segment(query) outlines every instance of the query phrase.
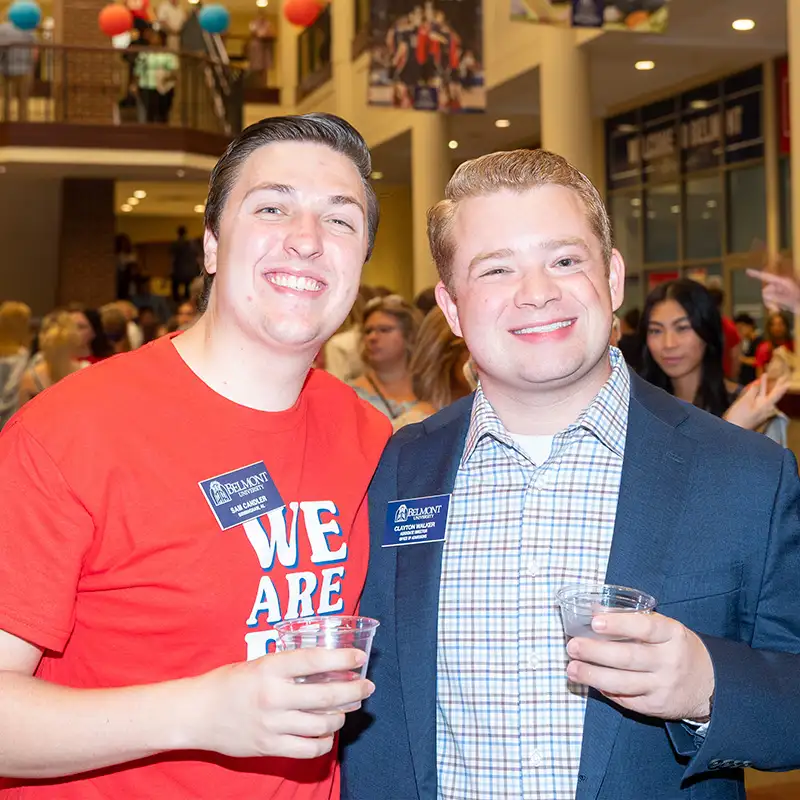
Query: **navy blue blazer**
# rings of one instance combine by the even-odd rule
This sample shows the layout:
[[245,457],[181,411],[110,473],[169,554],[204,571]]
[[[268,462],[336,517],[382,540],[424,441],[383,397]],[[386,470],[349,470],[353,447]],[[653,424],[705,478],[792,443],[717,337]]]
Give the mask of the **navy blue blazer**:
[[[592,690],[587,704],[576,800],[731,800],[745,797],[742,767],[781,771],[800,767],[800,623],[800,484],[795,456],[761,435],[744,431],[685,404],[633,376],[626,446],[615,527],[606,578],[609,583],[637,586],[659,598],[659,612],[679,620],[702,637],[713,659],[716,681],[713,715],[705,739],[695,737],[685,725],[646,718],[624,711]],[[378,688],[360,712],[349,715],[342,737],[343,797],[347,800],[436,800],[436,662],[438,597],[443,544],[436,543],[381,548],[386,506],[389,501],[451,492],[468,429],[472,398],[466,398],[423,422],[403,429],[389,442],[370,490],[371,554],[360,613],[380,619],[369,675]]]

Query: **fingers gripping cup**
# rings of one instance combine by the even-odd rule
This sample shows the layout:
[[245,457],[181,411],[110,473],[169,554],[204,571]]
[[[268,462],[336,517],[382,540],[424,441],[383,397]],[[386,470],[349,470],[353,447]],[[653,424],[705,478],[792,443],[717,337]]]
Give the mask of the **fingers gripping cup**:
[[597,585],[583,585],[571,585],[563,587],[557,592],[556,599],[560,607],[564,629],[567,637],[581,637],[595,639],[606,639],[610,638],[594,631],[591,626],[592,619],[595,615],[603,613],[651,613],[658,602],[650,595],[632,588],[607,584]]
[[[298,682],[313,683],[323,683],[354,680],[366,677],[370,653],[375,632],[380,623],[373,618],[354,616],[316,616],[278,622],[273,628],[278,633],[277,650],[282,651],[310,648],[338,649],[351,648],[362,650],[367,656],[361,668],[352,671],[320,673],[296,679]],[[349,711],[359,709],[361,702],[340,710]]]

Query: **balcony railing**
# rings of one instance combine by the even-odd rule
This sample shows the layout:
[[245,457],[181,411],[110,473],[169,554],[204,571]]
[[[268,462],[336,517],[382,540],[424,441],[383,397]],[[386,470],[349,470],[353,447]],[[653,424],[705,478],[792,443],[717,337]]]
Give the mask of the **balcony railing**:
[[301,100],[332,78],[331,49],[332,45],[331,32],[331,14],[330,7],[326,6],[315,22],[304,30],[298,38],[298,76],[297,101]]
[[0,47],[0,122],[55,123],[74,125],[149,125],[172,128],[176,127],[228,137],[234,136],[242,128],[242,71],[204,56],[147,47],[127,49],[42,45],[14,45]]

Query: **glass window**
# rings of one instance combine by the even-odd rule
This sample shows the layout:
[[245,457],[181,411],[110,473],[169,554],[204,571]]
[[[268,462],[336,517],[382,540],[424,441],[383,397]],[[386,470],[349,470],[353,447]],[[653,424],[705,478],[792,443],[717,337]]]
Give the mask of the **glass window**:
[[742,313],[749,313],[755,320],[758,328],[763,329],[764,317],[764,308],[761,293],[761,286],[759,282],[749,277],[743,269],[736,269],[731,272],[732,282],[732,306],[733,316]]
[[779,163],[780,180],[780,216],[781,224],[780,245],[782,249],[792,250],[792,212],[791,173],[791,158],[787,156],[782,158]]
[[613,237],[616,248],[621,252],[626,265],[626,273],[633,275],[640,275],[642,264],[642,202],[640,194],[636,192],[615,193],[610,199],[610,212],[613,228]]
[[677,262],[679,258],[679,242],[681,211],[679,186],[674,184],[650,188],[645,195],[645,263]]
[[763,243],[766,239],[766,195],[764,166],[760,165],[732,170],[727,174],[728,184],[728,251],[732,253],[748,253],[758,242]]
[[722,255],[722,188],[719,176],[690,179],[686,181],[685,236],[685,259],[695,259],[716,258]]

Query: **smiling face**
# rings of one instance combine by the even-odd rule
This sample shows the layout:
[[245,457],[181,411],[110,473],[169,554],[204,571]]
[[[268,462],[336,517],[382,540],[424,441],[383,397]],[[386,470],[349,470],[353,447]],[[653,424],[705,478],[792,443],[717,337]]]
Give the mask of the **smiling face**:
[[653,359],[668,377],[673,381],[684,379],[701,371],[706,348],[706,344],[693,328],[686,310],[676,300],[668,299],[654,305],[651,313],[647,330],[647,347]]
[[518,397],[565,389],[576,393],[582,389],[594,395],[609,374],[608,345],[613,311],[622,303],[624,264],[615,250],[608,270],[603,260],[601,244],[591,229],[582,200],[572,189],[550,184],[519,192],[505,189],[459,202],[451,234],[456,246],[452,264],[451,293],[440,283],[436,295],[456,335],[462,335],[478,368],[484,389]]
[[235,326],[247,339],[256,339],[274,349],[291,352],[316,351],[339,327],[355,301],[368,244],[365,190],[357,169],[348,158],[321,144],[302,142],[278,142],[259,148],[244,163],[224,207],[217,239],[207,230],[205,240],[206,271],[216,275],[208,309],[219,321]]

